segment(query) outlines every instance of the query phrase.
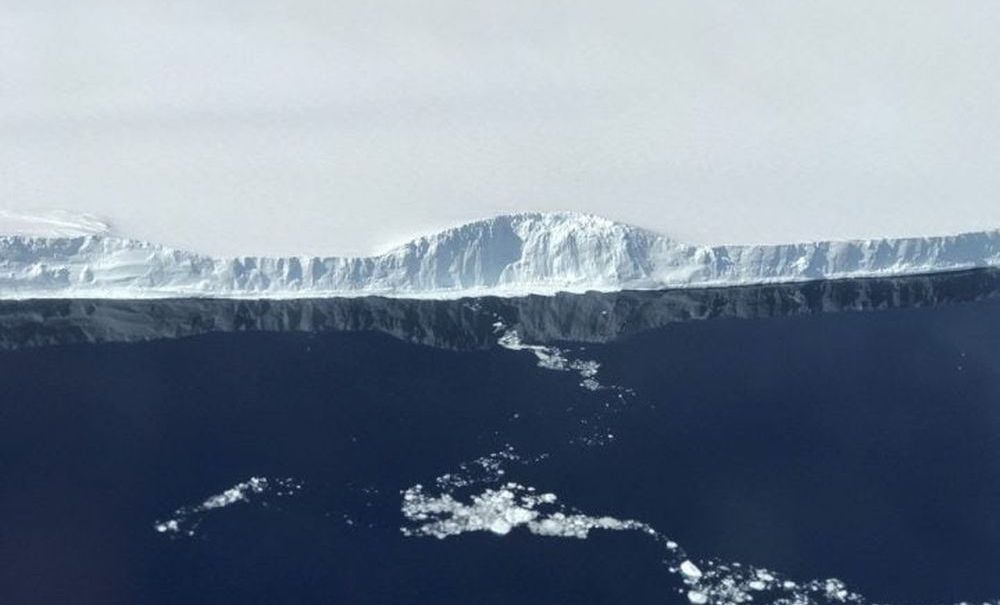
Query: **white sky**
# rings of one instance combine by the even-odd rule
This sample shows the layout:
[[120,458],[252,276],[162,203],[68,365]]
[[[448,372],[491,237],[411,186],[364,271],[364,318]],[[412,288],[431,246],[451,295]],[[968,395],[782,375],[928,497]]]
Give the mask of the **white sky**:
[[1000,2],[951,0],[586,1],[228,0],[0,0],[0,208],[60,207],[104,215],[129,234],[214,253],[365,253],[423,231],[503,211],[561,209],[593,212],[660,230],[689,241],[734,243],[936,233],[1000,226]]

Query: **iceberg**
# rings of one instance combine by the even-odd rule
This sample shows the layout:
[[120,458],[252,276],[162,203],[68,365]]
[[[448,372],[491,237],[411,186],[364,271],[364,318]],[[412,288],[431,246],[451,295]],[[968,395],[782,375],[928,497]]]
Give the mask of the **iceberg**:
[[423,236],[378,255],[365,257],[267,256],[215,257],[122,236],[97,218],[61,212],[32,215],[0,212],[0,299],[55,298],[313,298],[377,296],[404,298],[455,298],[484,295],[509,296],[742,285],[846,278],[904,276],[1000,266],[1000,230],[943,236],[762,245],[701,246],[680,242],[661,234],[587,214],[564,212],[502,215]]

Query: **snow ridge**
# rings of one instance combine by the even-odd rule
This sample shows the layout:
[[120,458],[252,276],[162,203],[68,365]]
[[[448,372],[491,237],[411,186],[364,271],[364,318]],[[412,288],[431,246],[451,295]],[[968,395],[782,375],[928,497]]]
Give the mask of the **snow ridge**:
[[474,295],[514,295],[743,284],[930,273],[1000,265],[1000,230],[950,236],[751,246],[693,246],[653,232],[590,215],[562,212],[505,215],[475,222],[416,239],[375,257],[313,257],[307,256],[218,258],[118,236],[97,219],[55,213],[29,220],[0,214],[0,298],[149,298],[162,297],[293,298],[380,295],[384,296],[451,298]]
[[96,217],[62,210],[49,210],[28,212],[0,209],[0,235],[17,235],[31,237],[71,237],[89,235],[105,234],[110,232],[110,227],[107,223]]

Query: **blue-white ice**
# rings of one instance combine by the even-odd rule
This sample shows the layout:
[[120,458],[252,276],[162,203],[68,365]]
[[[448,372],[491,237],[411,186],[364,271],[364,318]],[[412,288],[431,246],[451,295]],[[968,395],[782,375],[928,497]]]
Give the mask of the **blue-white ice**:
[[326,257],[312,256],[219,258],[129,238],[88,217],[0,214],[0,299],[48,297],[113,298],[180,297],[284,298],[380,295],[384,296],[452,298],[475,295],[515,295],[724,285],[931,273],[1000,265],[1000,230],[944,236],[742,246],[698,246],[679,242],[664,235],[590,215],[566,212],[504,215],[421,237],[373,257]]

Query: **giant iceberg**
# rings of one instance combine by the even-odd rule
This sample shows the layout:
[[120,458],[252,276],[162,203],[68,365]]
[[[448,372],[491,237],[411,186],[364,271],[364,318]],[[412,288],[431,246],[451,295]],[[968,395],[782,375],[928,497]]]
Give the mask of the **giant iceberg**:
[[567,212],[510,214],[477,221],[413,240],[379,255],[364,257],[329,257],[307,256],[219,258],[122,236],[95,218],[67,213],[21,214],[0,212],[0,298],[163,298],[167,297],[296,298],[380,296],[452,298],[477,295],[509,296],[566,292],[640,290],[921,274],[1000,265],[1000,230],[944,236],[763,245],[700,246],[684,243],[655,232],[590,215]]

